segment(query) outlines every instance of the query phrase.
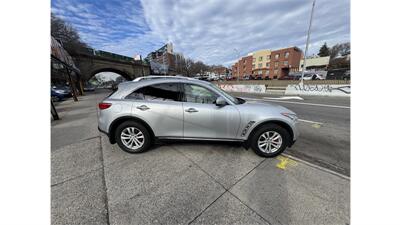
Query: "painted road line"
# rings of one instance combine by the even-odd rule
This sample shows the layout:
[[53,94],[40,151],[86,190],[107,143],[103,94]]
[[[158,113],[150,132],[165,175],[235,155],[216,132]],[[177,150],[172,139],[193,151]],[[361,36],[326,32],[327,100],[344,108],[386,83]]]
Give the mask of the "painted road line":
[[320,166],[309,162],[301,159],[294,156],[292,156],[286,153],[282,153],[281,155],[289,158],[298,162],[304,163],[305,164],[309,166],[332,174],[347,180],[350,180],[350,177],[337,172]]
[[339,108],[346,109],[350,109],[350,107],[348,106],[332,105],[322,104],[312,103],[296,102],[288,101],[272,100],[263,99],[263,101],[279,102],[284,103],[297,104],[306,105],[315,106],[326,107]]
[[317,124],[321,125],[324,123],[312,121],[308,120],[298,119],[298,121],[308,123]]
[[350,107],[348,106],[333,105],[321,104],[313,103],[295,102],[289,101],[273,100],[263,99],[251,98],[241,97],[241,98],[249,100],[262,101],[275,102],[286,103],[293,104],[308,105],[313,106],[328,107],[337,108],[350,109]]
[[283,96],[281,97],[263,97],[263,99],[278,100],[304,100],[304,99],[298,96]]

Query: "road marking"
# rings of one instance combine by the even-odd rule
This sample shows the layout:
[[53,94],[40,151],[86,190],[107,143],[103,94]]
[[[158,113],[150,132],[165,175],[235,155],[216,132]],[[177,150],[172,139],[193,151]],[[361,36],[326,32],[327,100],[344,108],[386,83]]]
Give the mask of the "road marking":
[[284,103],[296,104],[305,105],[315,106],[328,107],[337,108],[350,109],[350,107],[349,106],[331,105],[324,104],[310,103],[298,102],[286,101],[270,99],[263,99],[249,98],[241,97],[241,98],[250,100],[263,101],[277,102]]
[[332,174],[347,180],[350,180],[350,177],[346,175],[339,173],[330,169],[325,168],[310,162],[306,161],[294,156],[292,156],[286,153],[282,153],[281,155],[296,161],[299,162],[303,163],[309,166]]
[[278,102],[285,103],[297,104],[306,105],[315,106],[328,107],[337,108],[350,109],[350,107],[348,106],[332,105],[323,104],[311,103],[298,102],[286,101],[274,100],[270,100],[264,99],[264,101]]
[[280,161],[277,165],[276,163],[276,167],[281,169],[285,170],[288,165],[295,166],[297,165],[296,161],[293,160],[287,157],[279,156],[276,158]]
[[321,127],[321,125],[319,124],[313,124],[312,127],[317,128],[317,129]]
[[298,96],[284,96],[280,97],[263,97],[263,99],[279,100],[292,100],[290,99],[297,100],[304,100],[304,99]]
[[317,124],[321,125],[324,123],[312,121],[308,120],[298,119],[298,121],[308,123]]

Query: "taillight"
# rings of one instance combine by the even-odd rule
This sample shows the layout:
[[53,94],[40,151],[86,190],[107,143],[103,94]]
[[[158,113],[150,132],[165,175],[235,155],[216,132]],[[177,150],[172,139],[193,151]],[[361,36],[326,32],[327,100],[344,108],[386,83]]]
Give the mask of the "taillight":
[[110,107],[111,107],[112,104],[110,103],[104,103],[102,102],[98,104],[99,109],[102,110],[106,109]]

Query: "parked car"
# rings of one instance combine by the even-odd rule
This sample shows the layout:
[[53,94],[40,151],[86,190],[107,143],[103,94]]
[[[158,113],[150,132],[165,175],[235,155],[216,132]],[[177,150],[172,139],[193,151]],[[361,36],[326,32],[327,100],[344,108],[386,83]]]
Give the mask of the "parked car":
[[324,80],[325,78],[320,75],[316,73],[306,73],[308,74],[304,74],[303,79],[304,80]]
[[129,153],[137,153],[146,151],[155,140],[172,139],[218,141],[235,141],[242,142],[246,148],[251,147],[259,156],[270,157],[276,156],[295,143],[299,133],[297,127],[298,118],[296,114],[290,110],[281,106],[269,103],[250,101],[234,97],[225,92],[212,83],[198,80],[191,78],[165,77],[161,79],[141,79],[120,84],[116,91],[99,103],[98,124],[99,130],[107,135],[112,144],[117,143],[120,148]]
[[87,85],[84,87],[84,91],[90,92],[95,91],[95,87],[91,85]]
[[62,94],[58,93],[52,89],[51,90],[51,97],[52,101],[56,102],[64,100],[65,96]]
[[65,86],[53,86],[51,89],[51,97],[53,100],[54,101],[61,101],[68,97],[71,97],[72,95],[70,90],[69,87]]
[[350,80],[350,70],[347,70],[343,75],[343,80]]

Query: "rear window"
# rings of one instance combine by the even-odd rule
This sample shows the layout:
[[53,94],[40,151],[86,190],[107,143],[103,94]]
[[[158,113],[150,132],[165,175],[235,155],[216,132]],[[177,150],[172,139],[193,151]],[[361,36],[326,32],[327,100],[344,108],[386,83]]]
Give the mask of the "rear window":
[[146,100],[153,101],[181,101],[181,95],[179,89],[179,87],[177,83],[164,83],[160,84],[156,84],[140,88],[135,91],[127,96],[126,95],[126,99]]

